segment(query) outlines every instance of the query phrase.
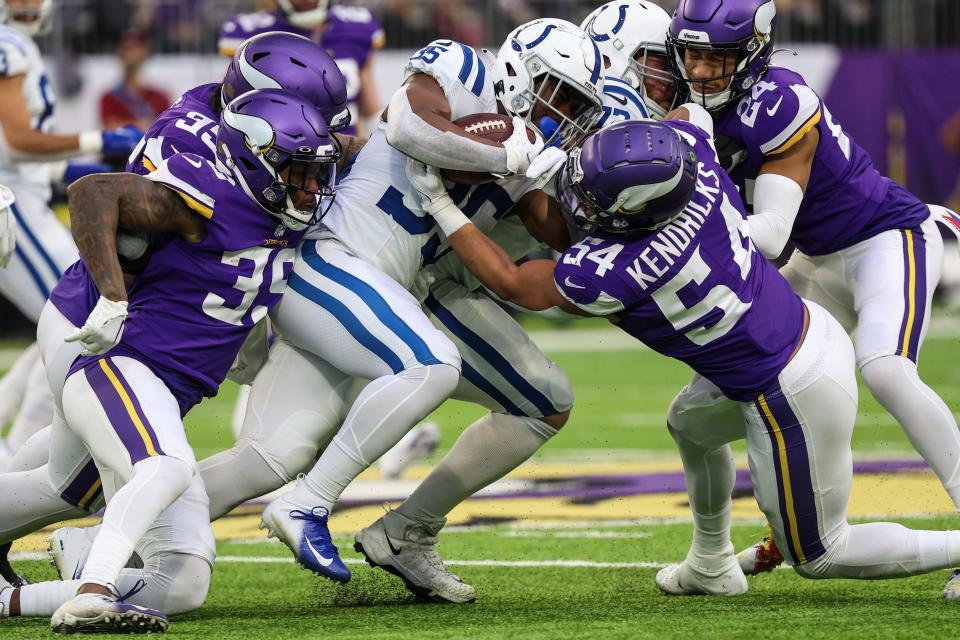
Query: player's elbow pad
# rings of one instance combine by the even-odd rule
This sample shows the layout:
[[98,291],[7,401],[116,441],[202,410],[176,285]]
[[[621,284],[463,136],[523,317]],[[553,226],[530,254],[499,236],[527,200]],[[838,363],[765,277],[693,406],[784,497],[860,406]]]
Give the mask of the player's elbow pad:
[[401,87],[392,97],[389,105],[386,138],[389,145],[408,156],[434,167],[456,170],[501,173],[507,173],[506,152],[502,146],[486,145],[448,131],[442,131],[430,125],[413,110],[407,97],[405,87]]
[[796,181],[778,174],[769,173],[758,176],[754,191],[754,214],[749,219],[750,235],[754,243],[764,256],[773,260],[781,254],[789,239],[798,212],[804,196],[804,191]]

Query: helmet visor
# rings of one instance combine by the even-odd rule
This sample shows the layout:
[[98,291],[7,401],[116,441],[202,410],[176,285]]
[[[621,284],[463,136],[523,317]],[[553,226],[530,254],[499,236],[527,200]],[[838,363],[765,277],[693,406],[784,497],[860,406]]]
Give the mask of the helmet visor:
[[591,129],[601,113],[601,106],[599,98],[587,94],[574,83],[561,76],[548,73],[533,79],[534,90],[526,97],[532,105],[526,115],[527,122],[533,126],[540,132],[546,146],[557,146],[565,150],[569,149]]

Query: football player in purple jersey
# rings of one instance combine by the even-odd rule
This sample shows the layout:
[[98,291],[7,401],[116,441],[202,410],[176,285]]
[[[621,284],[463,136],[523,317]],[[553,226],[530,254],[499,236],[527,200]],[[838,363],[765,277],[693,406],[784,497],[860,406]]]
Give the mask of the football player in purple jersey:
[[[667,41],[678,80],[687,85],[692,100],[710,110],[717,132],[739,144],[741,151],[730,173],[753,212],[748,222],[757,248],[770,259],[779,256],[789,239],[797,248],[782,272],[798,293],[825,306],[855,337],[857,363],[864,381],[874,397],[898,420],[915,448],[931,466],[956,506],[960,507],[960,435],[954,415],[938,395],[918,375],[917,360],[930,321],[932,296],[942,273],[943,245],[936,221],[946,221],[952,213],[941,207],[929,206],[876,170],[868,154],[859,147],[799,74],[771,65],[777,13],[772,0],[681,0],[673,16]],[[750,573],[774,567],[778,557],[769,544],[760,543],[742,554],[743,568]],[[960,582],[944,595],[960,598]]]
[[[41,316],[38,340],[57,403],[48,465],[35,471],[0,475],[0,539],[6,541],[76,513],[76,499],[67,498],[88,475],[99,474],[107,500],[102,526],[78,579],[13,588],[0,583],[0,611],[5,615],[52,615],[51,626],[57,632],[122,631],[145,632],[166,630],[166,613],[196,609],[206,596],[214,554],[208,502],[181,419],[203,396],[214,396],[250,329],[278,302],[292,268],[295,247],[332,193],[338,151],[329,138],[323,117],[307,100],[284,90],[270,89],[245,93],[222,110],[216,142],[216,163],[191,153],[175,153],[148,175],[110,174],[84,178],[69,190],[73,228],[82,259],[69,269],[83,277],[58,284]],[[117,229],[148,233],[156,246],[144,270],[131,281],[125,279],[116,251]],[[144,559],[144,569],[123,569],[134,550]]]
[[373,75],[373,52],[384,45],[384,34],[378,20],[366,7],[331,5],[330,0],[277,0],[277,10],[236,15],[221,27],[219,42],[220,53],[231,57],[239,45],[249,37],[268,31],[286,31],[313,39],[335,59],[346,80],[348,102],[353,121],[345,131],[356,136],[359,121],[378,116],[382,108]]
[[660,570],[657,585],[667,594],[741,594],[748,588],[730,539],[730,511],[735,472],[730,442],[746,438],[756,498],[772,526],[776,543],[791,553],[797,573],[809,578],[880,578],[912,575],[951,566],[960,559],[960,531],[914,531],[892,523],[848,524],[845,511],[852,477],[850,441],[857,411],[854,347],[837,321],[818,304],[801,298],[752,244],[739,192],[720,165],[713,144],[711,118],[700,106],[690,104],[672,115],[692,122],[622,122],[587,136],[557,179],[560,204],[588,235],[555,260],[532,260],[517,266],[452,203],[436,171],[411,160],[407,171],[424,204],[470,270],[499,297],[534,311],[556,306],[575,314],[604,317],[654,350],[687,363],[737,409],[722,422],[694,421],[668,425],[681,453],[695,526],[693,544],[685,561]]
[[[237,50],[221,82],[202,85],[188,91],[158,117],[145,134],[128,163],[127,171],[146,176],[177,152],[189,152],[215,163],[215,145],[221,109],[234,97],[253,89],[280,88],[299,94],[320,111],[337,144],[344,150],[340,157],[341,163],[363,145],[359,139],[339,132],[349,124],[350,115],[346,103],[346,83],[337,66],[326,52],[309,39],[291,33],[274,31],[260,34],[244,42]],[[51,538],[52,559],[68,578],[73,577],[78,558],[84,558],[92,533],[72,528],[56,531]],[[150,256],[151,246],[148,235],[120,230],[117,242],[121,265],[128,278],[144,269]],[[17,470],[34,469],[46,463],[49,449],[49,429],[44,429],[27,447],[19,448],[10,465]],[[266,354],[263,332],[257,331],[248,343],[245,352]],[[63,288],[82,283],[85,273],[71,269],[66,273]],[[5,573],[12,583],[15,575],[5,562],[5,544],[0,550],[0,573]],[[249,383],[255,366],[252,362],[241,378],[234,370],[231,375],[237,382]],[[91,486],[77,488],[77,495],[82,497],[99,478],[94,474],[87,479]],[[101,505],[96,501],[89,501],[82,506],[95,511]],[[53,413],[53,396],[49,400],[49,416]],[[41,381],[44,376],[38,354]]]

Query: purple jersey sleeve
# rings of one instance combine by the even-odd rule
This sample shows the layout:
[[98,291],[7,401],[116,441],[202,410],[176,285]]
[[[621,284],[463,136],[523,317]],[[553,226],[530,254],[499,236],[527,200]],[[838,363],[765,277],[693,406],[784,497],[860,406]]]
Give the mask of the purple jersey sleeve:
[[622,311],[626,305],[636,302],[636,297],[630,289],[625,289],[620,282],[614,264],[623,248],[621,244],[595,237],[587,237],[567,250],[558,260],[554,273],[555,284],[562,295],[573,304],[590,315],[599,316],[606,316]]
[[721,111],[715,118],[717,135],[730,140],[732,149],[742,148],[743,152],[733,154],[737,159],[731,169],[731,175],[740,188],[748,207],[752,207],[754,183],[765,161],[789,150],[808,134],[816,129],[819,140],[812,164],[810,178],[791,235],[792,242],[802,251],[810,255],[825,255],[853,245],[889,229],[917,227],[929,214],[927,208],[916,198],[878,172],[869,156],[850,136],[799,74],[783,68],[771,67],[763,78],[739,101]]
[[769,157],[787,151],[815,127],[822,117],[820,100],[813,90],[801,83],[775,83],[762,80],[753,85],[749,98],[738,103],[736,110],[742,125],[742,141],[749,152]]
[[160,183],[176,192],[190,208],[208,220],[213,217],[216,189],[210,186],[216,187],[218,182],[226,182],[232,186],[232,181],[218,172],[212,163],[200,156],[188,153],[181,153],[166,159],[147,176],[149,180]]
[[215,144],[218,131],[218,116],[213,106],[219,98],[219,83],[211,83],[194,88],[184,94],[170,107],[163,112],[146,131],[142,142],[129,161],[126,170],[141,175],[146,175],[155,170],[166,159],[178,153],[191,153],[210,161],[215,159]]

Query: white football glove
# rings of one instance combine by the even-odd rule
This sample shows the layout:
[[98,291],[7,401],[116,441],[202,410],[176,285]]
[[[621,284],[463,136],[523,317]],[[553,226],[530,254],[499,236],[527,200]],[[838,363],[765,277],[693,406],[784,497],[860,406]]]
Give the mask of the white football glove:
[[13,217],[11,207],[15,200],[14,195],[11,190],[4,186],[0,185],[0,268],[5,268],[15,251],[16,239],[16,226]]
[[128,301],[113,301],[101,296],[82,327],[77,329],[63,340],[67,342],[80,342],[82,348],[81,355],[99,355],[105,353],[118,344],[121,338],[127,313]]
[[448,205],[453,204],[437,168],[426,164],[412,158],[408,158],[406,172],[411,184],[420,197],[421,204],[427,212],[432,215],[437,211]]
[[412,158],[408,158],[406,170],[407,176],[421,201],[421,206],[432,216],[443,233],[448,237],[470,221],[453,202],[448,193],[437,168],[423,163]]
[[558,147],[550,147],[543,150],[531,163],[526,172],[526,177],[535,181],[533,189],[543,189],[550,197],[556,197],[554,176],[563,168],[567,160],[567,153]]
[[534,130],[535,138],[534,142],[529,141],[527,133],[528,129],[524,120],[517,116],[513,116],[513,131],[510,137],[501,144],[506,151],[508,175],[513,176],[524,175],[534,158],[540,154],[544,147],[544,142],[541,136]]

